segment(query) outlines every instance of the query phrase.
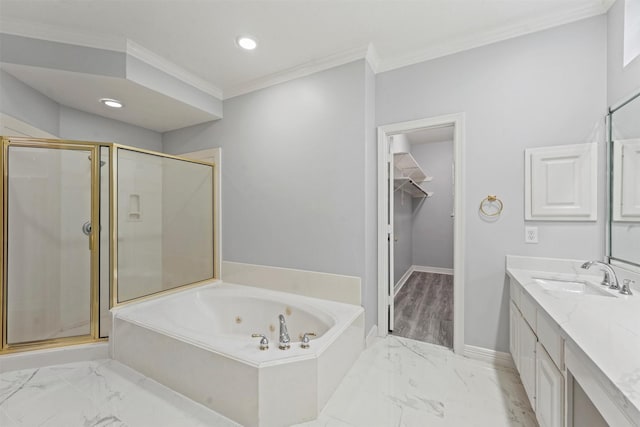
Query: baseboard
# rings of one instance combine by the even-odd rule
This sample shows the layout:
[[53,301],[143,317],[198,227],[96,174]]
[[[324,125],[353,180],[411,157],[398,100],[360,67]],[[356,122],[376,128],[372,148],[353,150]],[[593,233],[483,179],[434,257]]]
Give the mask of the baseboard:
[[429,266],[420,266],[414,265],[410,268],[414,271],[419,272],[423,272],[440,274],[453,275],[454,273],[454,269],[450,268],[433,267]]
[[397,295],[397,294],[404,285],[413,272],[414,271],[413,267],[415,266],[410,266],[394,286],[394,296]]
[[371,345],[375,343],[379,337],[378,336],[378,327],[377,325],[373,325],[373,326],[367,334],[365,342],[366,348],[370,347]]
[[31,369],[54,365],[83,361],[103,359],[109,358],[109,348],[107,342],[97,342],[88,344],[76,345],[40,350],[35,350],[9,354],[0,356],[0,373],[24,369]]
[[496,351],[480,347],[469,345],[465,345],[464,348],[463,355],[468,358],[486,362],[496,367],[511,369],[516,369],[511,356],[509,353]]

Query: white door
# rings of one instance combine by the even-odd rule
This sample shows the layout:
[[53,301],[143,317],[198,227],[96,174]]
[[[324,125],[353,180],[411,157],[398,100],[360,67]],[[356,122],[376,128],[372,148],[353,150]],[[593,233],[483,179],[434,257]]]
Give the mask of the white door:
[[394,327],[394,243],[395,239],[394,230],[394,170],[393,155],[391,152],[391,138],[387,139],[387,154],[388,161],[387,165],[388,171],[388,211],[388,225],[387,223],[388,231],[388,275],[387,279],[388,285],[389,323],[389,331],[393,331]]

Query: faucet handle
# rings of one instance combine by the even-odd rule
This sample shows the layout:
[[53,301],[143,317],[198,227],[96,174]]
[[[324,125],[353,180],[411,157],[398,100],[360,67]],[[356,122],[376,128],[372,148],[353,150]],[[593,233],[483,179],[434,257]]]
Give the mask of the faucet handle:
[[622,288],[619,292],[622,294],[627,295],[632,295],[631,286],[631,285],[635,284],[635,281],[633,280],[628,279],[624,279]]
[[316,336],[316,333],[310,332],[306,332],[308,333],[304,333],[301,337],[301,348],[303,348],[305,349],[310,347],[310,340],[309,336]]
[[261,338],[260,343],[260,350],[267,350],[269,347],[269,342],[266,336],[262,334],[255,333],[251,335],[254,338]]

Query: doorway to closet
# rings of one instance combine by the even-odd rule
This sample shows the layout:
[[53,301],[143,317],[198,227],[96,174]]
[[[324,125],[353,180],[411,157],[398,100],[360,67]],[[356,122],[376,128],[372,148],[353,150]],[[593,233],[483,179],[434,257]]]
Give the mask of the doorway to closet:
[[453,230],[454,212],[453,149],[454,125],[446,125],[389,136],[393,179],[393,236],[393,253],[394,313],[392,334],[446,347],[453,348]]
[[464,353],[464,173],[464,113],[441,116],[380,126],[378,134],[378,336],[385,336],[389,333],[451,348],[457,353]]

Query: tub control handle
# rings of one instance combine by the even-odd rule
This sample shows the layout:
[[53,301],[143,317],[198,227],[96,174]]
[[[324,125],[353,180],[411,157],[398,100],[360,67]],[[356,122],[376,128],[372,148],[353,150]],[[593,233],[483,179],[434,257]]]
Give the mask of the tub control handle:
[[316,333],[310,332],[303,334],[301,340],[301,348],[302,348],[306,349],[310,347],[310,340],[309,336],[316,336]]
[[266,336],[262,334],[255,333],[251,335],[254,338],[261,338],[260,343],[260,350],[267,350],[269,347],[269,342]]

